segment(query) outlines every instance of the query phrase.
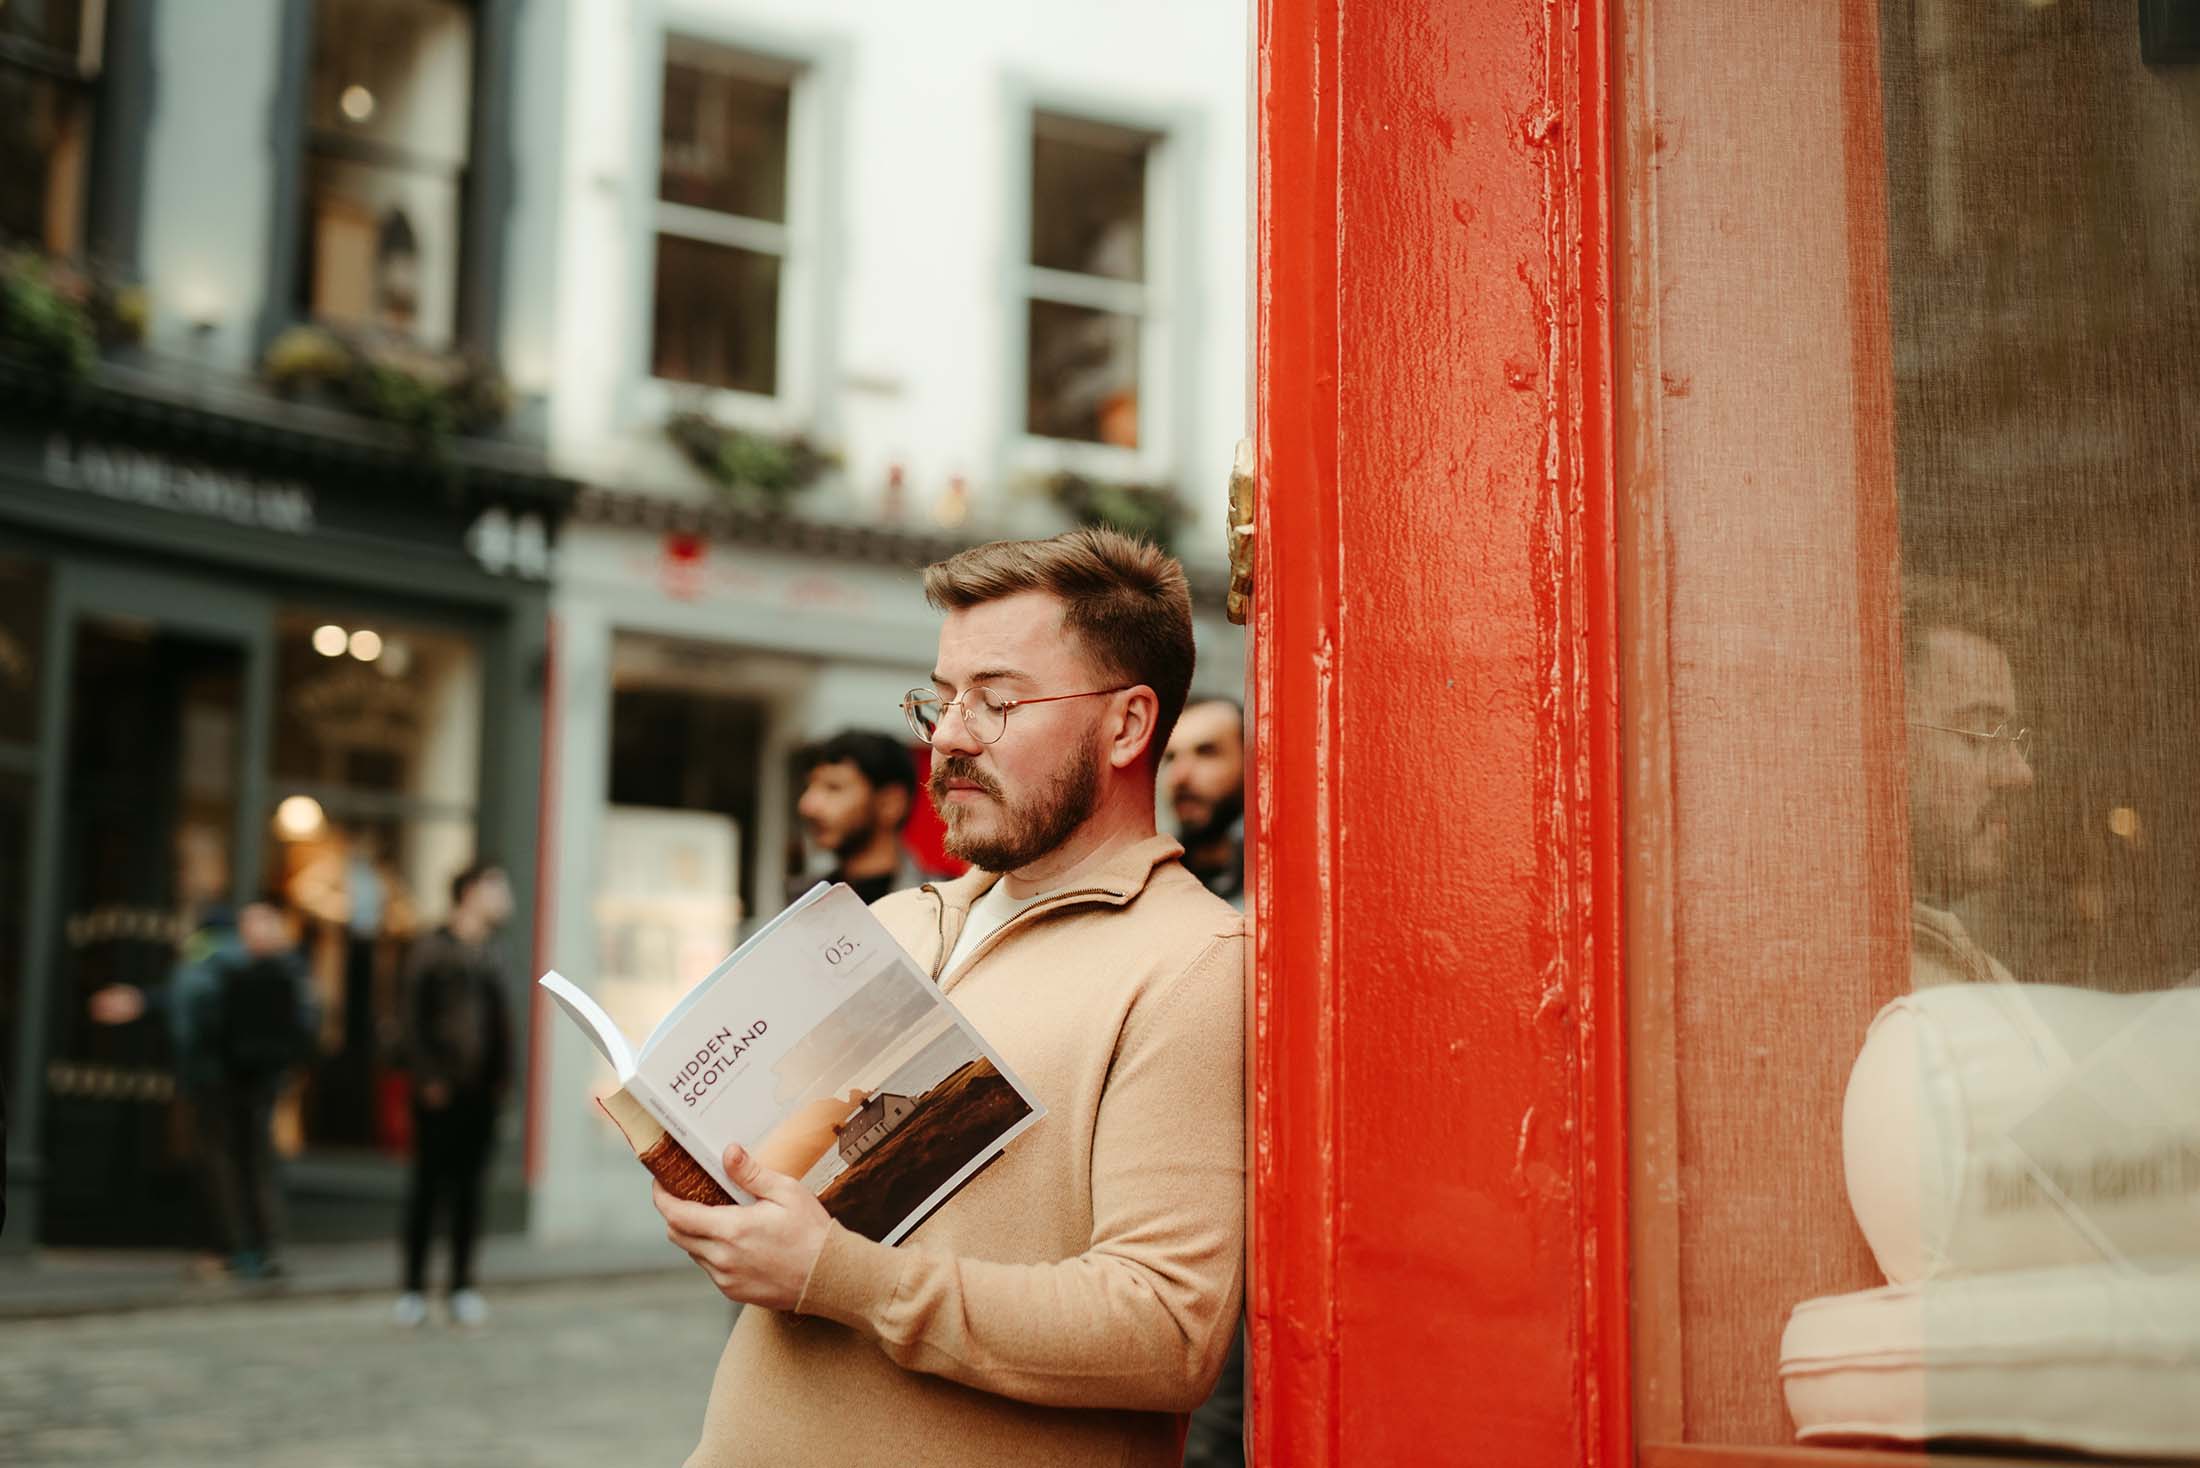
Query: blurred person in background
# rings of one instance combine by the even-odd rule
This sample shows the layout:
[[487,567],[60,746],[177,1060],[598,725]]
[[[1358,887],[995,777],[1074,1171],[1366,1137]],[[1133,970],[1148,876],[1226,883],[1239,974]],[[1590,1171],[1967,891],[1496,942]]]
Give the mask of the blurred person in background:
[[[1244,911],[1244,756],[1242,707],[1229,699],[1211,699],[1188,705],[1170,737],[1160,766],[1160,791],[1176,820],[1185,866],[1215,895]],[[1245,1462],[1243,1367],[1244,1337],[1241,1329],[1210,1398],[1191,1416],[1184,1459],[1186,1468],[1238,1468]]]
[[404,1219],[404,1282],[392,1316],[400,1326],[415,1328],[427,1320],[427,1264],[437,1212],[447,1207],[450,1213],[451,1251],[449,1310],[452,1323],[473,1328],[487,1323],[488,1308],[471,1278],[483,1185],[491,1155],[497,1111],[508,1091],[512,1072],[512,1036],[505,997],[506,975],[493,938],[514,912],[508,877],[499,864],[484,862],[469,867],[452,879],[452,907],[446,922],[416,944],[409,965],[405,992],[406,1050],[411,1072],[414,1164]]
[[[900,838],[915,807],[916,768],[909,749],[893,737],[850,729],[800,750],[795,765],[804,785],[796,810],[810,846],[832,855],[834,864],[824,881],[847,883],[868,905],[892,891],[918,886],[932,875],[919,867]],[[788,882],[787,898],[791,903],[818,880],[799,873]]]
[[285,900],[269,893],[235,911],[214,906],[185,944],[170,984],[150,994],[132,985],[110,985],[92,995],[90,1013],[99,1024],[125,1024],[155,1013],[169,1024],[178,1089],[188,1108],[200,1148],[207,1189],[226,1252],[225,1267],[236,1279],[253,1280],[280,1276],[281,1211],[272,1128],[274,1105],[291,1069],[308,1056],[319,1022],[318,1009]]
[[1244,754],[1241,707],[1233,700],[1212,698],[1187,707],[1168,743],[1160,769],[1160,789],[1175,818],[1185,866],[1215,894],[1244,910]]

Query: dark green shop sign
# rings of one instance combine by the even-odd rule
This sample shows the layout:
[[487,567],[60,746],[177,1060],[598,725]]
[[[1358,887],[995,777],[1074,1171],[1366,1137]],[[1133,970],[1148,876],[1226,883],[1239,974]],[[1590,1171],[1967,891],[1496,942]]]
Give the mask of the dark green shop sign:
[[48,437],[43,465],[47,481],[55,487],[220,520],[234,524],[305,535],[315,528],[315,501],[310,489],[296,481],[277,480],[185,462],[139,448],[75,440],[60,432]]

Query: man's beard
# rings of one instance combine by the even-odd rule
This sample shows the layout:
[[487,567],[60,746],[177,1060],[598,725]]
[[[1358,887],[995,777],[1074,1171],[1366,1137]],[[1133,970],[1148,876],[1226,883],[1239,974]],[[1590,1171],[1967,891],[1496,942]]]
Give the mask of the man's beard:
[[876,838],[877,826],[875,822],[867,821],[849,830],[839,841],[832,844],[831,849],[837,863],[842,865],[866,851]]
[[1180,824],[1178,836],[1179,842],[1189,850],[1208,845],[1228,835],[1242,816],[1244,803],[1242,789],[1230,793],[1208,804],[1205,817],[1194,824]]
[[[1056,849],[1094,813],[1099,790],[1099,759],[1089,742],[1080,740],[1075,754],[1041,790],[1019,805],[1009,806],[996,780],[970,759],[950,755],[935,763],[928,788],[947,825],[944,847],[948,853],[985,871],[1005,874],[1026,866]],[[958,780],[973,783],[1002,807],[1005,830],[991,839],[964,834],[957,827],[968,815],[946,799],[948,782]]]

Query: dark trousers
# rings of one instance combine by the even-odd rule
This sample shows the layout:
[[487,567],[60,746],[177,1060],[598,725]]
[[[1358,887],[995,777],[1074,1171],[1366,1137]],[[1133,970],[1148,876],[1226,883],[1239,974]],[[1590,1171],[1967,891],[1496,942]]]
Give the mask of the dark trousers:
[[426,1108],[416,1095],[413,1104],[414,1164],[405,1217],[405,1290],[424,1293],[431,1238],[438,1211],[447,1205],[451,1216],[451,1258],[450,1287],[453,1292],[470,1287],[482,1189],[493,1137],[495,1102],[487,1094],[459,1092],[443,1108]]
[[190,1102],[205,1165],[205,1179],[213,1212],[221,1231],[223,1247],[232,1255],[252,1253],[271,1257],[280,1243],[281,1219],[272,1134],[272,1112],[281,1077],[253,1080],[231,1078],[190,1091]]

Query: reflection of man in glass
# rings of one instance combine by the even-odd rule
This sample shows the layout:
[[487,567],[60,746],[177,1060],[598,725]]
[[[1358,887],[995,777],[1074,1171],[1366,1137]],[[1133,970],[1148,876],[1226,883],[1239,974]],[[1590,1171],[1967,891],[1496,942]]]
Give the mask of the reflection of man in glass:
[[2007,617],[1971,586],[1919,577],[1905,588],[1904,657],[1910,777],[1909,803],[1913,891],[1912,987],[1971,981],[2013,982],[2010,972],[1975,942],[1951,910],[1961,899],[1998,886],[2008,873],[2012,808],[2033,786],[2029,730],[2019,727],[2014,673],[2006,649],[2011,634]]

